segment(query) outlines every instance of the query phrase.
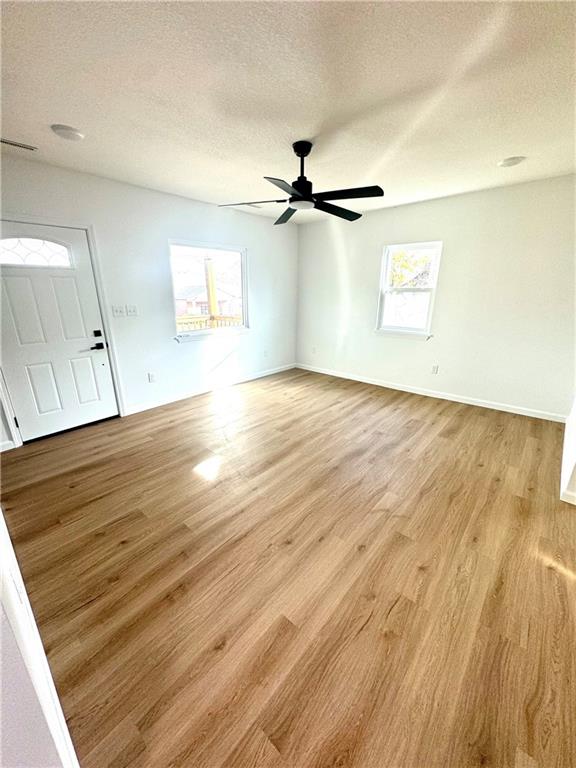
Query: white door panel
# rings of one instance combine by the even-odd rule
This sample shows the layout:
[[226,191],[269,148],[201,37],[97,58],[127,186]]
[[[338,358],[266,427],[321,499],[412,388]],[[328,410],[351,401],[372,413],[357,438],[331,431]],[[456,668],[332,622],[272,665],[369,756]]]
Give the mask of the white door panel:
[[68,340],[85,339],[88,335],[83,319],[81,306],[77,288],[76,279],[73,277],[52,277],[52,285],[56,299],[58,312],[63,332],[64,338]]
[[19,344],[45,343],[46,339],[41,321],[36,298],[33,288],[31,278],[26,276],[7,275],[3,280],[7,314],[7,320],[12,326]]
[[62,403],[56,382],[54,370],[51,362],[27,365],[26,370],[32,391],[36,409],[39,414],[45,414],[63,410]]
[[93,362],[90,357],[74,358],[70,362],[78,401],[81,403],[88,403],[98,401],[100,398]]
[[[2,286],[2,368],[23,439],[27,440],[115,415],[118,411],[86,235],[83,230],[2,221],[0,267]],[[97,343],[104,343],[104,349],[90,349]]]

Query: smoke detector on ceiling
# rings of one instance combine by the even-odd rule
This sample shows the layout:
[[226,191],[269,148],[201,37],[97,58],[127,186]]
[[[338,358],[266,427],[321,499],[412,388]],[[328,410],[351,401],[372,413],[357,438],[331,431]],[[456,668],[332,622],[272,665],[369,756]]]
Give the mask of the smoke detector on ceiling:
[[527,159],[525,156],[511,156],[499,161],[497,164],[500,167],[510,167],[515,166],[521,163]]
[[63,124],[52,124],[51,129],[56,135],[63,139],[71,141],[80,141],[85,138],[85,134],[79,130],[71,126]]

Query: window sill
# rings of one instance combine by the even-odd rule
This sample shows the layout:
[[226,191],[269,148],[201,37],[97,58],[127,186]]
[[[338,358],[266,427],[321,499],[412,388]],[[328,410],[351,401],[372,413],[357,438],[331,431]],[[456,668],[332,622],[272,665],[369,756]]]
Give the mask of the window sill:
[[187,343],[191,341],[199,340],[203,338],[211,336],[222,337],[238,335],[248,333],[249,328],[245,326],[239,327],[222,328],[212,329],[208,329],[178,334],[175,335],[174,340],[178,343]]
[[426,341],[434,337],[431,332],[423,331],[400,330],[396,329],[379,329],[379,328],[374,330],[377,335],[393,336],[397,337],[412,338]]

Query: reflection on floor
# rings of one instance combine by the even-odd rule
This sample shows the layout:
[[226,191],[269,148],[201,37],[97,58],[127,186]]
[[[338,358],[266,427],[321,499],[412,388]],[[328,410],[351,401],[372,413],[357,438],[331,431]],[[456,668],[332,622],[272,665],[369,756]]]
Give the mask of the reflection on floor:
[[82,768],[237,768],[321,768],[464,768],[468,766],[568,768],[576,752],[574,693],[576,685],[576,511],[557,500],[562,425],[298,371],[292,371],[31,444],[3,455],[4,506]]

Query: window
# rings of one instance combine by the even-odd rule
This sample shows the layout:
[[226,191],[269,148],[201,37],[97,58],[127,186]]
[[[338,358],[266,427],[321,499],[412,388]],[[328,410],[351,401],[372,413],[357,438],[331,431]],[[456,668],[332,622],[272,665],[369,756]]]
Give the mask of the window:
[[72,267],[70,253],[67,247],[55,242],[32,238],[5,238],[0,241],[0,265],[21,266],[62,267],[67,268]]
[[420,334],[428,334],[430,331],[434,297],[442,248],[442,241],[393,245],[386,247],[383,258],[378,311],[378,330]]
[[244,285],[245,254],[239,250],[200,247],[182,244],[170,244],[170,255],[174,294],[177,335],[186,335],[198,332],[233,327],[247,327]]

